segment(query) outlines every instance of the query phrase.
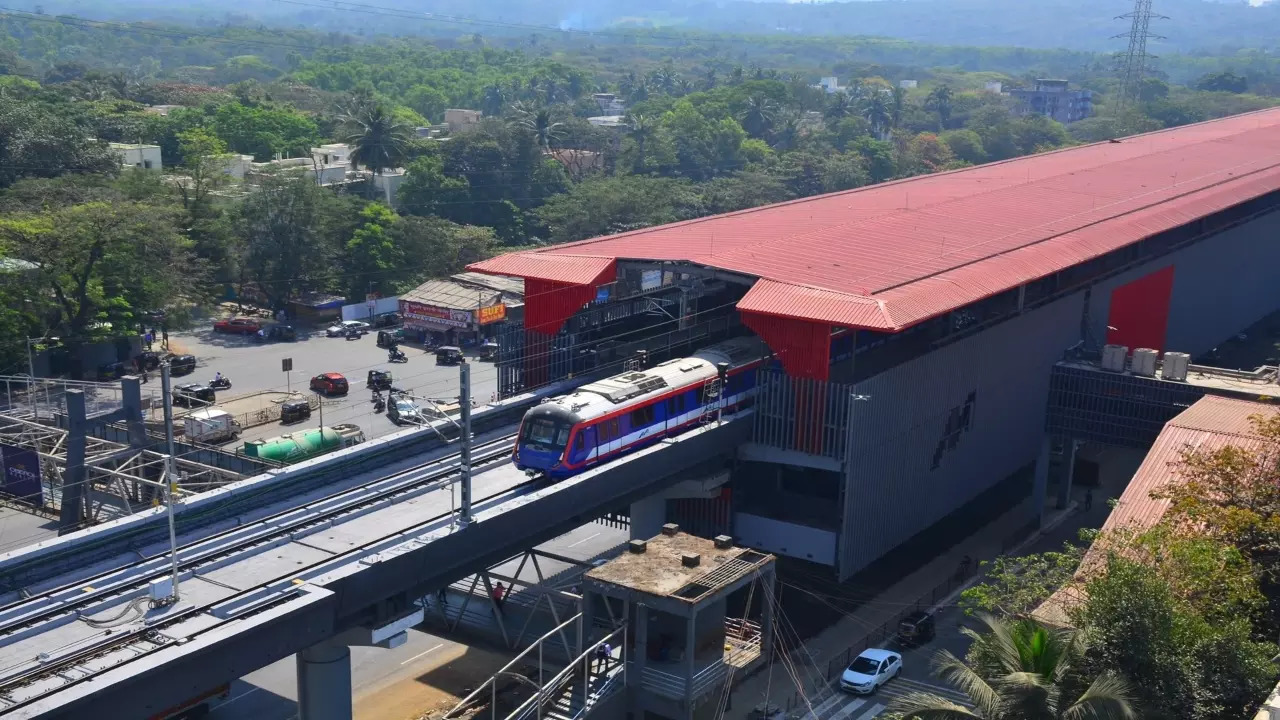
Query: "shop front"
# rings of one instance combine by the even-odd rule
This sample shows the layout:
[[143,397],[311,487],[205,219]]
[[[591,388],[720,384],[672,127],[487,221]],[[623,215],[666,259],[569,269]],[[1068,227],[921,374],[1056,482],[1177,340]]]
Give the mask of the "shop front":
[[465,347],[478,344],[478,328],[474,311],[444,308],[411,301],[401,300],[400,305],[405,327],[414,340],[428,346],[453,345]]

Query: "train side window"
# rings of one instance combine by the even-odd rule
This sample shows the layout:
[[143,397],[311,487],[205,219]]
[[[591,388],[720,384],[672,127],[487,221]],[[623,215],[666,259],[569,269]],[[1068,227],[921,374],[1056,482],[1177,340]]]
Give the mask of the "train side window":
[[654,409],[653,405],[648,405],[637,408],[630,413],[630,421],[632,429],[639,429],[644,427],[653,423],[654,419]]
[[575,453],[580,453],[583,451],[585,443],[584,439],[585,431],[581,431],[575,435],[573,447]]
[[619,436],[618,420],[616,418],[602,422],[598,426],[598,434],[599,442],[603,444],[611,441],[615,439]]

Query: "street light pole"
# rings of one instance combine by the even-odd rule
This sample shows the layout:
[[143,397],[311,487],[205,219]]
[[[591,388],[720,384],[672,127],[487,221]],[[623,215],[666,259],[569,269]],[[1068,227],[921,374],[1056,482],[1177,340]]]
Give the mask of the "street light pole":
[[175,467],[175,448],[172,403],[170,388],[170,363],[166,361],[161,364],[161,379],[167,450],[165,465],[165,480],[169,538],[171,557],[171,601],[175,603],[179,600],[178,573],[178,558],[177,554],[174,500],[175,489],[177,482]]

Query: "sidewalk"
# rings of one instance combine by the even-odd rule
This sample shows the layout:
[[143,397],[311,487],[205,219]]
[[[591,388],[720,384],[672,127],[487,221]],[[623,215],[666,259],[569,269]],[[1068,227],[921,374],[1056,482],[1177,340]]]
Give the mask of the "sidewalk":
[[[903,610],[912,608],[924,597],[924,608],[930,604],[930,593],[954,573],[966,554],[979,562],[997,557],[1010,536],[1031,517],[1031,502],[1028,498],[866,602],[832,626],[806,641],[802,652],[792,652],[791,664],[804,687],[798,689],[779,657],[771,673],[767,666],[735,686],[730,709],[724,716],[732,720],[744,718],[759,704],[766,702],[785,710],[801,710],[792,717],[801,717],[806,713],[802,692],[812,703],[826,693],[829,682],[848,660],[846,651],[863,640],[869,633],[892,632]],[[1106,500],[1121,493],[1137,464],[1127,457],[1113,464],[1112,472],[1103,472],[1102,486],[1094,491],[1090,512],[1083,512],[1086,489],[1076,488],[1071,502],[1066,509],[1054,509],[1052,491],[1045,526],[1005,552],[1009,554],[1026,554],[1061,547],[1062,543],[1076,538],[1081,527],[1100,527],[1110,510]],[[932,604],[935,608],[954,605],[960,592],[980,579],[976,576]],[[831,665],[838,660],[839,668]]]

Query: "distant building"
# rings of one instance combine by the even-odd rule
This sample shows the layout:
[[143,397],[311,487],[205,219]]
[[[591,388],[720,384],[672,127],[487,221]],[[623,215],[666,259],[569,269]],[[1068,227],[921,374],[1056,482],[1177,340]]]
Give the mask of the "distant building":
[[597,127],[612,128],[620,128],[628,126],[624,115],[609,115],[607,116],[597,116],[588,118],[588,122],[592,125]]
[[1046,79],[1036,79],[1033,89],[1012,89],[1008,93],[1019,102],[1019,112],[1024,115],[1033,114],[1043,115],[1064,124],[1070,123],[1090,117],[1092,113],[1092,92],[1088,90],[1068,90],[1068,80]]
[[161,149],[158,145],[114,143],[109,143],[109,147],[120,156],[122,167],[133,167],[148,170],[162,170]]
[[999,81],[989,81],[984,83],[984,91],[999,94],[1003,93],[1003,84]]
[[918,80],[900,80],[897,86],[903,89],[916,89],[918,86]]
[[624,115],[626,112],[625,104],[612,93],[594,93],[593,98],[599,107],[601,114],[606,116],[615,115]]
[[477,110],[463,109],[446,109],[444,119],[450,133],[455,134],[463,132],[480,123],[483,118],[482,112]]
[[226,163],[224,171],[227,175],[239,180],[244,180],[246,175],[252,172],[254,164],[252,155],[228,154],[226,157]]
[[842,90],[837,77],[832,76],[821,78],[818,84],[819,85],[813,86],[821,89],[828,94],[833,94]]
[[166,116],[172,111],[186,107],[182,105],[170,104],[160,104],[145,107],[143,111],[149,114],[153,114],[162,116]]
[[579,178],[591,171],[604,169],[604,155],[599,152],[576,149],[554,149],[544,152],[546,156],[553,158],[563,165],[568,173],[575,178]]

